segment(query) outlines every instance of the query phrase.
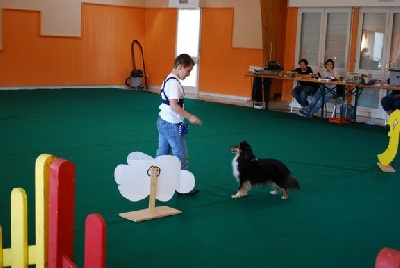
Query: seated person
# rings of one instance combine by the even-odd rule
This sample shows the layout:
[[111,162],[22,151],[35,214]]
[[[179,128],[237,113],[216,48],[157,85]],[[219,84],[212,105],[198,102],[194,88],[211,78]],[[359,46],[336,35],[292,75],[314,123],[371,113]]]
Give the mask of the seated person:
[[379,70],[378,65],[379,65],[379,61],[375,61],[370,55],[367,47],[364,47],[361,52],[360,62],[360,66],[358,66],[362,69],[375,70]]
[[[318,112],[322,105],[322,97],[323,97],[321,89],[322,88],[318,89],[310,103],[309,108],[304,111],[301,115],[301,116],[310,118],[314,116],[314,114]],[[323,78],[334,78],[338,75],[334,69],[334,61],[331,59],[329,59],[325,61],[325,67],[326,69],[321,76]],[[336,95],[336,85],[324,85],[325,89],[324,100],[325,104],[327,102]]]
[[[319,86],[317,83],[314,83],[306,81],[299,82],[299,85],[294,88],[292,92],[293,97],[295,98],[297,102],[301,105],[303,110],[310,105],[307,99],[307,96],[314,94],[317,90]],[[306,59],[302,59],[298,62],[299,66],[299,67],[294,70],[296,73],[297,77],[312,78],[313,71],[311,67],[308,66],[308,62]]]
[[[400,109],[400,91],[396,90],[394,90],[381,99],[381,104],[384,110],[390,115],[394,110],[399,109]],[[382,81],[381,84],[390,84],[390,79],[386,80],[388,81]]]

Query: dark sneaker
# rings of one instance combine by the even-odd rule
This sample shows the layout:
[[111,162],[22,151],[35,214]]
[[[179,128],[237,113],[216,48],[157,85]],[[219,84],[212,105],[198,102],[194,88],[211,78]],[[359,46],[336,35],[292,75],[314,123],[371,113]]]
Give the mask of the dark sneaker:
[[182,195],[188,195],[193,196],[199,193],[200,191],[201,190],[194,189],[192,190],[187,193],[181,193],[177,192],[177,194]]
[[306,110],[305,109],[301,109],[296,113],[301,116],[304,115],[308,114]]
[[297,114],[303,117],[310,117],[310,112],[308,108],[309,107],[305,107],[301,109],[300,109]]
[[308,107],[307,105],[306,107],[302,108],[301,111],[302,114],[307,114],[307,116],[310,112],[309,108]]
[[311,115],[307,112],[303,112],[305,113],[298,113],[299,116],[309,118],[310,116]]

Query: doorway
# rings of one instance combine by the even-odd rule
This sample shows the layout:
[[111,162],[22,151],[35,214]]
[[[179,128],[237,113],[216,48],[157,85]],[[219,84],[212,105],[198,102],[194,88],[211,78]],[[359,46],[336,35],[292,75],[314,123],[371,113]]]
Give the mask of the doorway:
[[189,76],[181,82],[184,87],[186,92],[196,94],[198,93],[199,60],[200,33],[201,21],[201,9],[199,8],[197,9],[178,9],[178,15],[176,49],[176,56],[183,53],[188,54],[194,59],[195,65]]

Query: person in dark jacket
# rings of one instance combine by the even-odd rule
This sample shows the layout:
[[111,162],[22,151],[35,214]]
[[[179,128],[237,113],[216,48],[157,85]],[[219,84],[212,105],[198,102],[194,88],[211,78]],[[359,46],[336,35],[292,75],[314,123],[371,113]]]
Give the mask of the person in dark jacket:
[[[308,95],[314,95],[318,88],[318,84],[307,81],[302,81],[293,89],[292,94],[296,101],[301,105],[303,110],[307,110],[309,103],[307,99]],[[309,66],[308,65],[308,61],[306,59],[302,59],[298,61],[299,67],[294,70],[296,73],[297,77],[310,78],[312,78],[313,71],[311,67]]]

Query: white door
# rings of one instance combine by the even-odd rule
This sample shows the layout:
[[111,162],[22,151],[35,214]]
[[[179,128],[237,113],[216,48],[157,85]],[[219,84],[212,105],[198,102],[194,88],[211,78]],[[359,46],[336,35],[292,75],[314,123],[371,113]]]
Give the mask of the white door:
[[198,85],[199,63],[199,54],[200,36],[201,14],[201,8],[197,9],[178,9],[177,38],[176,44],[177,42],[176,57],[180,54],[188,54],[195,60],[195,65],[189,77],[188,77],[183,81],[181,81],[182,85],[184,86],[187,93],[191,93],[198,94]]

